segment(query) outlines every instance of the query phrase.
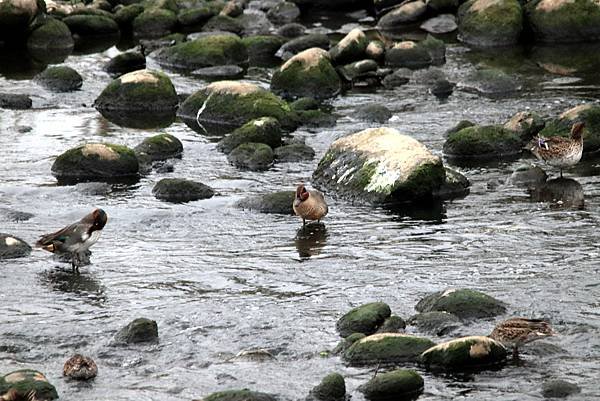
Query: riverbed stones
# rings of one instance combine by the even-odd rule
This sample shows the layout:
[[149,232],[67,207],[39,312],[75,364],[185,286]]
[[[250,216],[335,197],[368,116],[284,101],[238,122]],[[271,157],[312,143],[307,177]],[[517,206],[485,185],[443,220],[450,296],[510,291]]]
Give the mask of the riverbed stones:
[[460,87],[463,91],[480,94],[481,95],[491,97],[499,97],[509,95],[519,91],[522,89],[522,83],[516,78],[508,74],[501,70],[492,68],[484,68],[476,70],[468,76],[465,80],[460,83]]
[[278,120],[272,117],[264,117],[252,120],[235,130],[224,138],[218,143],[217,148],[227,154],[228,154],[241,144],[250,142],[266,144],[272,148],[275,148],[282,145],[281,134],[281,126]]
[[521,139],[525,142],[537,135],[545,126],[545,121],[539,114],[529,111],[521,111],[513,115],[503,126],[504,129],[517,133]]
[[21,239],[12,235],[4,233],[0,233],[0,260],[7,259],[11,259],[24,257],[28,256],[31,252],[31,246]]
[[35,81],[46,88],[54,92],[65,92],[74,91],[80,89],[83,83],[83,78],[77,71],[70,67],[66,66],[56,66],[52,67],[49,67],[34,78]]
[[460,6],[458,14],[459,20],[459,38],[464,42],[470,45],[485,47],[504,46],[511,45],[517,43],[523,27],[523,19],[521,6],[518,0],[470,0]]
[[381,104],[375,103],[364,105],[358,107],[355,112],[355,116],[360,119],[372,122],[383,123],[387,122],[394,114],[385,106]]
[[295,162],[308,161],[314,159],[315,156],[315,152],[313,148],[303,143],[292,143],[286,145],[275,148],[274,150],[276,162]]
[[446,141],[443,146],[443,151],[446,156],[457,159],[492,159],[496,160],[521,154],[523,143],[518,133],[506,129],[499,125],[495,125],[481,126],[477,125],[464,128],[457,132],[449,134]]
[[461,319],[472,319],[493,317],[502,314],[506,312],[506,307],[504,303],[484,293],[470,289],[448,289],[433,293],[421,299],[414,308],[419,312],[443,311],[453,314]]
[[252,83],[233,81],[218,81],[210,84],[205,88],[198,91],[185,100],[179,109],[179,115],[190,128],[204,132],[203,126],[210,126],[223,131],[231,131],[253,119],[264,117],[272,117],[278,120],[285,130],[295,126],[292,112],[288,104],[276,95]]
[[440,311],[432,311],[417,314],[408,319],[408,324],[414,326],[422,332],[434,334],[440,336],[446,335],[458,328],[461,324],[460,319],[451,313]]
[[414,399],[423,392],[424,386],[424,380],[416,371],[407,369],[397,369],[392,371],[378,374],[366,383],[358,388],[364,394],[365,398],[371,401],[408,400]]
[[311,97],[317,99],[324,99],[333,97],[340,93],[341,89],[341,81],[330,61],[328,52],[322,49],[316,48],[312,48],[301,52],[291,58],[278,69],[274,73],[271,80],[271,91],[286,98],[290,98]]
[[344,377],[338,373],[330,373],[322,379],[319,385],[310,390],[309,395],[306,399],[308,401],[344,401],[346,398],[346,389]]
[[174,112],[179,101],[173,85],[169,77],[165,73],[145,69],[128,73],[114,80],[106,87],[95,101],[94,106],[102,113],[106,111],[126,111],[145,112],[149,111],[162,112]]
[[170,134],[163,133],[146,138],[138,145],[134,149],[134,151],[139,160],[158,161],[166,160],[170,158],[174,158],[181,157],[183,150],[183,145],[178,138]]
[[107,63],[104,68],[107,73],[111,74],[120,75],[139,70],[142,70],[146,68],[146,61],[144,55],[139,52],[135,51],[131,51],[129,52],[121,53],[110,59]]
[[241,35],[244,31],[244,27],[239,19],[224,15],[215,15],[208,20],[204,25],[202,29],[203,31],[208,32],[220,31],[229,32],[233,33],[237,35]]
[[246,66],[248,62],[248,55],[246,47],[240,38],[236,36],[225,34],[215,34],[206,36],[159,50],[154,56],[159,64],[165,67],[186,70],[192,70],[205,67],[231,65]]
[[138,176],[139,166],[137,158],[133,150],[125,146],[106,143],[89,143],[68,150],[57,157],[51,168],[52,174],[56,177],[59,182],[102,181],[111,180],[130,179]]
[[274,65],[276,59],[275,55],[278,50],[284,44],[284,40],[281,37],[272,35],[256,35],[247,37],[241,39],[247,49],[249,60],[249,64],[253,66],[269,66]]
[[456,17],[452,14],[443,14],[438,16],[431,18],[427,20],[420,25],[420,29],[433,34],[443,34],[450,33],[456,30],[458,27],[456,20]]
[[45,375],[39,371],[28,369],[24,369],[11,372],[0,377],[0,398],[4,400],[51,400],[58,399],[59,397],[55,387],[49,383]]
[[600,4],[592,0],[543,0],[535,2],[526,3],[525,10],[528,22],[536,41],[551,43],[562,43],[595,41],[600,40]]
[[280,191],[278,192],[271,193],[248,197],[241,200],[235,205],[239,208],[263,213],[272,214],[292,215],[294,214],[292,206],[295,196],[295,191]]
[[253,391],[246,389],[239,390],[229,390],[218,392],[213,393],[201,399],[195,401],[277,401],[277,399],[272,395],[265,393]]
[[406,327],[406,322],[400,316],[392,315],[387,318],[384,321],[377,329],[377,333],[402,333]]
[[292,22],[298,18],[301,14],[300,10],[297,5],[292,2],[282,1],[273,7],[269,9],[266,15],[269,20],[276,24],[281,25]]
[[577,384],[569,382],[565,380],[559,379],[546,380],[542,385],[542,390],[541,392],[544,398],[565,398],[571,395],[576,394],[581,392],[581,388]]
[[573,123],[580,121],[584,122],[585,126],[583,130],[583,152],[588,154],[600,151],[600,106],[588,103],[576,106],[562,113],[555,119],[551,119],[539,133],[542,137],[559,136],[568,137]]
[[421,356],[421,361],[426,367],[434,370],[439,369],[451,371],[455,371],[490,368],[503,364],[507,356],[507,349],[500,343],[486,336],[469,336],[451,340],[433,347],[425,351]]
[[287,42],[276,52],[276,56],[286,61],[295,55],[305,50],[313,48],[320,48],[325,50],[329,48],[329,39],[326,34],[314,33],[295,38]]
[[268,169],[273,165],[274,159],[274,153],[271,147],[265,144],[261,143],[247,142],[249,143],[242,143],[230,152],[227,156],[229,163],[242,170],[260,171],[264,171]]
[[440,188],[445,179],[445,172],[440,158],[434,155],[420,142],[391,128],[382,127],[369,129],[335,140],[319,163],[313,174],[313,183],[346,198],[367,203],[381,204],[403,201],[414,201],[431,198],[434,191]]
[[41,55],[44,60],[48,59],[53,60],[56,54],[62,57],[70,54],[74,46],[74,41],[70,30],[64,22],[48,16],[41,25],[35,27],[27,39],[27,49],[37,57]]
[[144,7],[140,4],[136,3],[134,4],[130,4],[118,9],[114,14],[113,17],[115,21],[119,25],[120,29],[124,31],[130,33],[133,29],[133,22],[137,16],[144,12]]
[[430,53],[426,47],[420,45],[413,41],[403,41],[397,43],[392,47],[386,51],[385,58],[385,65],[390,67],[399,68],[419,69],[428,67],[434,63]]
[[105,16],[97,15],[71,15],[66,17],[62,20],[69,28],[72,33],[83,37],[96,36],[94,37],[103,36],[118,36],[120,31],[118,26],[114,19]]
[[187,29],[195,30],[199,28],[211,18],[216,14],[215,10],[207,5],[203,7],[195,7],[188,9],[181,10],[178,15],[178,21],[181,26]]
[[117,343],[126,343],[130,344],[134,343],[153,342],[158,340],[158,326],[156,321],[145,318],[137,318],[117,332],[114,338]]
[[385,31],[391,31],[400,30],[404,28],[409,28],[423,16],[427,10],[427,7],[424,1],[418,0],[405,3],[398,7],[394,8],[381,17],[377,24],[378,28]]
[[158,38],[170,34],[175,28],[178,22],[177,16],[173,11],[161,8],[152,7],[147,9],[134,18],[132,25],[134,35],[138,37],[153,38]]
[[366,337],[353,343],[343,354],[343,358],[349,365],[356,366],[381,363],[386,364],[390,364],[406,362],[416,362],[421,353],[435,345],[431,340],[416,336],[397,333],[378,333]]
[[389,306],[382,302],[374,302],[372,303],[364,304],[349,311],[338,320],[336,324],[336,328],[342,337],[346,337],[354,333],[362,333],[368,335],[375,333],[377,330],[391,314],[391,310]]
[[164,178],[155,184],[152,192],[157,199],[173,203],[183,203],[210,198],[214,196],[214,190],[208,186],[202,183],[190,180],[178,178]]
[[89,380],[97,376],[98,368],[94,360],[90,357],[84,356],[80,354],[75,354],[66,361],[63,367],[63,376],[65,376],[75,380],[83,380],[81,381]]
[[39,10],[38,3],[34,0],[3,0],[0,4],[0,39],[14,40],[23,37],[29,24],[33,19]]
[[332,62],[336,64],[344,64],[355,61],[360,60],[366,56],[365,52],[369,42],[366,36],[362,30],[358,28],[352,30],[333,47],[329,51]]
[[19,110],[28,109],[32,107],[32,100],[30,96],[25,94],[0,93],[0,108],[9,109],[14,109]]

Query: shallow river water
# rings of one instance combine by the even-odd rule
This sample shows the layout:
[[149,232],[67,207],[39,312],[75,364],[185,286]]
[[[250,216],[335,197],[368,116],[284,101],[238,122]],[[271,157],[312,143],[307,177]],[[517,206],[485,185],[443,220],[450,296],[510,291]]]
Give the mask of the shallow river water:
[[[480,123],[504,123],[514,112],[529,109],[548,115],[600,98],[599,82],[585,75],[578,83],[548,74],[524,58],[526,90],[512,97],[493,100],[458,91],[441,104],[419,84],[370,92],[350,92],[332,102],[339,120],[334,128],[302,129],[294,133],[316,149],[318,158],[308,163],[279,164],[265,173],[237,171],[216,148],[216,139],[197,134],[179,121],[164,129],[140,130],[120,127],[104,119],[90,104],[111,79],[101,66],[120,51],[113,47],[101,53],[71,56],[64,62],[82,74],[85,83],[79,92],[56,95],[28,80],[33,75],[0,60],[0,91],[31,94],[35,107],[26,111],[0,110],[0,207],[34,213],[29,221],[0,220],[0,230],[34,243],[38,236],[78,219],[95,207],[103,207],[110,219],[93,250],[92,263],[77,277],[42,251],[34,250],[31,257],[0,262],[0,373],[27,367],[43,371],[65,400],[191,400],[219,390],[244,387],[277,394],[285,400],[303,399],[311,388],[332,371],[343,373],[352,399],[363,400],[356,388],[374,375],[372,368],[347,368],[339,358],[320,355],[338,344],[335,321],[350,308],[378,299],[389,304],[394,313],[406,318],[415,313],[414,305],[425,294],[450,287],[467,287],[481,290],[508,303],[508,316],[547,317],[559,335],[525,349],[524,363],[460,378],[435,375],[414,366],[425,378],[425,390],[420,400],[538,400],[542,381],[559,377],[579,384],[583,391],[570,400],[600,400],[600,293],[598,231],[600,220],[600,169],[590,159],[566,174],[580,183],[586,200],[583,209],[533,201],[524,189],[501,184],[522,160],[474,168],[458,167],[471,180],[471,195],[433,210],[389,210],[359,206],[329,197],[330,212],[325,221],[327,231],[317,238],[296,239],[301,223],[295,217],[262,214],[236,209],[233,203],[245,196],[293,188],[299,181],[308,181],[318,161],[334,139],[376,125],[353,119],[355,108],[366,103],[383,103],[395,113],[387,124],[422,141],[440,155],[446,130],[463,118]],[[54,156],[84,141],[106,141],[134,146],[147,136],[168,131],[184,143],[184,158],[174,161],[174,173],[151,172],[134,185],[106,187],[94,185],[58,186],[50,171]],[[186,177],[212,186],[220,194],[211,199],[184,204],[169,204],[155,199],[150,190],[163,177]],[[158,321],[160,342],[148,345],[114,346],[111,339],[117,330],[138,316]],[[503,55],[474,55],[459,44],[449,45],[447,64],[442,67],[452,81],[459,81],[479,62],[493,62]],[[94,357],[99,367],[99,376],[90,384],[69,383],[62,378],[62,363],[76,351]],[[497,320],[484,320],[467,324],[446,338],[431,338],[437,342],[461,335],[488,334]],[[276,359],[260,362],[231,360],[239,351],[258,348],[269,350]],[[206,84],[175,73],[169,73],[178,91],[190,93]],[[269,85],[264,70],[251,71],[249,80]]]

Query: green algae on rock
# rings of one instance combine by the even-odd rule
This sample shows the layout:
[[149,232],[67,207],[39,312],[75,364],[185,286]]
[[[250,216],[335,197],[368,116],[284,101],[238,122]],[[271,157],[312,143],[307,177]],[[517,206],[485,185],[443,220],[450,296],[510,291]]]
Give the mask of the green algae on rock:
[[74,41],[71,32],[65,23],[52,17],[46,17],[41,24],[37,24],[32,27],[33,30],[27,39],[27,47],[34,57],[52,61],[58,52],[58,60],[62,61],[61,57],[65,58],[74,49]]
[[445,155],[451,158],[458,159],[464,158],[471,159],[492,159],[497,160],[507,157],[511,157],[521,153],[524,142],[517,132],[508,130],[499,125],[479,126],[477,125],[464,128],[459,131],[449,134],[446,141],[443,146],[443,151]]
[[333,47],[329,51],[331,59],[335,64],[345,64],[365,58],[366,54],[366,49],[369,42],[366,36],[362,30],[358,28],[351,30],[351,31]]
[[136,37],[157,38],[170,34],[176,27],[178,22],[176,14],[172,11],[160,8],[151,8],[144,11],[135,17],[132,23],[133,32]]
[[521,6],[518,0],[470,0],[461,5],[458,12],[459,22],[459,36],[462,41],[470,45],[485,47],[503,46],[512,45],[518,42],[523,26],[523,19]]
[[48,89],[55,92],[65,92],[74,91],[80,89],[83,83],[83,78],[77,71],[70,67],[66,66],[54,66],[48,68],[33,78],[38,83]]
[[151,191],[157,199],[173,203],[183,203],[210,198],[214,196],[214,190],[210,187],[202,183],[190,180],[177,178],[165,178],[157,182]]
[[468,369],[479,369],[492,367],[500,365],[505,362],[507,355],[507,349],[499,342],[485,336],[470,336],[456,339],[439,344],[425,351],[421,356],[421,362],[428,368],[450,370],[452,371]]
[[228,154],[227,158],[230,163],[239,169],[255,171],[263,171],[268,169],[273,165],[274,159],[274,154],[272,148],[265,144],[261,143],[247,142],[239,145]]
[[281,136],[281,126],[278,120],[272,117],[260,117],[262,118],[252,120],[230,133],[218,143],[217,148],[227,154],[232,151],[241,144],[250,142],[266,144],[272,148],[275,148],[282,145]]
[[180,157],[183,152],[183,145],[178,138],[170,134],[163,133],[145,139],[133,149],[139,159],[147,159],[150,161],[154,161],[167,160],[165,159]]
[[72,33],[82,36],[110,36],[119,35],[120,31],[118,25],[114,19],[105,16],[97,15],[72,15],[66,17],[62,20],[69,28]]
[[419,301],[415,307],[418,312],[443,311],[451,313],[462,319],[468,319],[492,317],[502,314],[506,312],[506,307],[504,303],[484,293],[475,290],[467,289],[449,289],[430,294]]
[[321,380],[320,384],[311,389],[307,398],[307,401],[344,401],[346,398],[346,389],[344,377],[338,373],[330,373]]
[[386,401],[395,400],[399,401],[408,400],[413,400],[424,391],[424,380],[416,371],[405,369],[397,369],[395,370],[378,374],[373,378],[363,385],[358,388],[364,394],[365,398],[371,401]]
[[269,394],[265,393],[252,391],[247,389],[241,389],[239,390],[229,390],[217,392],[211,394],[196,401],[278,401],[275,397]]
[[378,333],[363,338],[355,342],[344,352],[343,357],[344,361],[353,366],[382,363],[383,364],[393,364],[403,362],[416,362],[421,353],[435,345],[435,343],[426,338],[416,336],[397,333]]
[[525,3],[525,14],[531,30],[536,41],[540,42],[553,43],[592,42],[600,39],[600,4],[593,0],[539,0]]
[[156,321],[145,318],[137,318],[117,332],[114,338],[117,343],[136,343],[156,341],[158,340],[158,326]]
[[342,337],[346,337],[354,333],[362,333],[368,335],[375,333],[377,330],[391,314],[391,310],[389,306],[382,302],[371,302],[354,308],[341,317],[336,324],[336,328]]
[[248,197],[241,200],[236,203],[237,208],[254,211],[262,213],[273,214],[293,215],[294,214],[292,206],[295,196],[295,191],[281,191],[277,192],[271,193]]

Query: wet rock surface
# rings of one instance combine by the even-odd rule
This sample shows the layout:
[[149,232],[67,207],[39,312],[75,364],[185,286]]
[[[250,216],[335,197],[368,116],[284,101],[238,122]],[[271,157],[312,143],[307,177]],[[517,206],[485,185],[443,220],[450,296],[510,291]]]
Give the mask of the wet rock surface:
[[293,203],[295,195],[295,191],[281,191],[278,192],[255,196],[243,199],[236,203],[238,208],[264,213],[268,213],[288,215],[293,215],[292,203]]
[[59,92],[67,92],[80,89],[83,83],[83,78],[78,72],[71,68],[66,66],[60,66],[56,67],[50,67],[35,77],[35,80],[41,85],[52,91]]
[[349,365],[356,366],[381,363],[386,364],[394,364],[404,362],[414,362],[418,361],[420,354],[436,344],[429,339],[416,336],[396,333],[380,333],[365,337],[353,343],[343,354],[343,358]]
[[459,371],[465,369],[480,369],[493,367],[504,363],[507,355],[507,350],[502,344],[488,337],[476,336],[471,336],[452,340],[444,343],[439,344],[425,351],[421,356],[421,361],[426,367],[434,369],[443,369],[453,371]]
[[156,198],[165,201],[175,203],[182,203],[211,198],[214,194],[214,190],[208,186],[202,183],[185,179],[173,178],[163,178],[153,188],[152,192]]
[[158,341],[158,326],[156,321],[145,318],[137,318],[118,331],[114,338],[117,343],[124,343],[131,344],[136,343],[153,342]]
[[342,337],[346,337],[354,333],[361,333],[368,335],[375,333],[377,330],[391,314],[390,306],[382,302],[376,302],[363,305],[353,309],[340,318],[336,324],[336,328]]
[[0,260],[7,259],[20,258],[28,256],[31,252],[31,246],[21,239],[10,234],[0,233]]
[[392,371],[379,374],[358,389],[364,394],[366,399],[374,401],[383,401],[393,399],[406,400],[415,398],[423,391],[424,385],[424,380],[415,370],[398,369]]
[[422,312],[441,311],[451,313],[462,319],[469,319],[487,317],[492,317],[506,312],[506,307],[504,303],[486,294],[470,289],[451,289],[437,292],[436,292],[425,297],[419,301],[415,307],[417,311]]

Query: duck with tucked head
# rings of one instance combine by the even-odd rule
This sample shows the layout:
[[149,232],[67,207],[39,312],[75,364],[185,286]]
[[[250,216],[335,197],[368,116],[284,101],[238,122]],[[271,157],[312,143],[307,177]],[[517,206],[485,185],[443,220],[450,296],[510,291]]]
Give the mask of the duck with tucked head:
[[554,335],[554,333],[550,325],[547,321],[539,319],[511,318],[496,325],[489,337],[501,343],[508,348],[512,348],[513,352],[513,358],[518,360],[518,348],[522,345],[538,339]]
[[107,214],[101,209],[95,209],[93,212],[85,216],[81,220],[52,233],[43,235],[35,244],[40,248],[59,255],[70,255],[73,271],[79,272],[79,266],[81,262],[80,256],[90,248],[99,238],[102,230],[107,222]]
[[558,136],[548,137],[550,138],[539,137],[531,141],[528,147],[531,152],[539,159],[552,166],[560,168],[560,176],[562,179],[562,172],[563,168],[569,167],[573,166],[579,162],[582,156],[583,148],[583,129],[585,125],[583,122],[577,122],[572,125],[570,137],[566,138]]
[[327,215],[328,211],[328,207],[326,202],[322,193],[316,190],[307,190],[303,184],[297,185],[295,197],[293,204],[293,209],[296,215],[301,217],[303,221],[303,227],[306,227],[306,220],[315,220],[320,222],[320,219]]

